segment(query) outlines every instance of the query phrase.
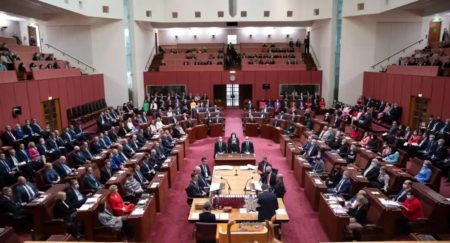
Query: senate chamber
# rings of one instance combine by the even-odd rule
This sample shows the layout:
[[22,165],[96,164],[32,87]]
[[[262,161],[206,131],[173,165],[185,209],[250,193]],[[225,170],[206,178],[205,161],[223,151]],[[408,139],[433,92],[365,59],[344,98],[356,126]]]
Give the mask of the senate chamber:
[[270,243],[450,241],[450,0],[57,0],[1,0],[0,8],[0,243],[67,242],[242,243],[247,242]]

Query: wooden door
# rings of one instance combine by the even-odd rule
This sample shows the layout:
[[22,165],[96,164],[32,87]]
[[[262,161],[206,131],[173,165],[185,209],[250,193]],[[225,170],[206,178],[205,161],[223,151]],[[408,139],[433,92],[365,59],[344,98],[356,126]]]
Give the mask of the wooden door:
[[243,85],[239,85],[239,102],[241,109],[246,103],[247,105],[248,101],[252,101],[252,85],[250,84],[245,84]]
[[438,22],[430,22],[429,28],[428,39],[428,43],[430,44],[435,42],[439,42],[440,41],[441,29],[442,22],[440,21]]
[[216,105],[219,107],[224,107],[226,103],[226,85],[214,85],[213,87],[214,105]]
[[413,96],[412,95],[410,105],[409,124],[412,129],[414,129],[419,128],[422,122],[426,122],[428,120],[429,112],[429,110],[428,112],[430,100],[431,99]]
[[54,99],[42,102],[42,108],[43,112],[44,122],[45,125],[49,125],[51,130],[57,130],[61,131],[62,125],[61,119],[60,106],[59,99]]
[[29,45],[32,46],[36,46],[37,44],[37,33],[36,28],[32,26],[28,26]]

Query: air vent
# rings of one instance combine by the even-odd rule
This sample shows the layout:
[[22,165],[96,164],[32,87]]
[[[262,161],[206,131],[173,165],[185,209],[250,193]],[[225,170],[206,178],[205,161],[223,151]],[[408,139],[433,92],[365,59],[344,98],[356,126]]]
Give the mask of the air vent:
[[264,11],[264,17],[270,17],[270,11]]
[[241,17],[247,17],[247,11],[241,11]]
[[146,17],[152,17],[152,11],[151,10],[147,10],[146,13]]
[[365,6],[365,4],[363,3],[358,3],[357,6],[357,10],[360,11],[364,10]]
[[178,18],[178,12],[172,12],[172,18]]
[[315,16],[319,15],[320,12],[319,9],[315,9],[314,8],[313,13]]
[[102,6],[102,9],[103,13],[109,13],[109,6]]
[[223,18],[224,16],[224,11],[218,11],[217,14],[219,18]]
[[195,18],[201,18],[201,12],[200,11],[196,11],[195,14]]
[[293,17],[293,11],[289,10],[291,11],[287,11],[287,17]]

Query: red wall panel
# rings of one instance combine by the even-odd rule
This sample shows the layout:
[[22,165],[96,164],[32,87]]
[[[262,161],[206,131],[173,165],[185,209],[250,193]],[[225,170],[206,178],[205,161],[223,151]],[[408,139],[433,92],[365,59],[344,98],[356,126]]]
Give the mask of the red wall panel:
[[22,118],[30,117],[30,113],[28,99],[27,100],[28,95],[27,84],[24,82],[18,82],[13,84],[15,103],[16,106],[21,106],[22,108],[22,115],[20,115],[18,120],[22,125],[25,119]]
[[39,91],[40,97],[39,95],[40,100],[45,100],[49,98],[50,96],[48,80],[41,80],[43,81],[39,82]]
[[[2,94],[0,98],[1,109],[0,113],[2,113],[1,117],[4,124],[9,124],[13,125],[18,122],[17,121],[16,119],[12,117],[12,109],[15,105],[15,99],[14,86],[10,84],[13,84],[11,83],[7,83],[3,84],[0,84],[0,90],[2,90]],[[2,128],[4,127],[3,125]]]
[[402,100],[402,96],[406,93],[395,94],[395,90],[400,90],[402,89],[403,81],[403,77],[397,75],[394,81],[393,96],[393,102],[399,105]]
[[36,118],[41,124],[43,121],[42,116],[42,112],[41,101],[38,90],[39,90],[39,82],[28,82],[27,84],[28,94],[29,104],[30,114],[32,118]]
[[[442,114],[444,105],[445,88],[445,84],[446,78],[438,77],[432,79],[432,93],[431,98],[432,96],[430,114]],[[450,109],[450,108],[446,108],[449,109]]]
[[385,100],[391,103],[395,102],[394,101],[394,84],[396,76],[391,75],[390,77],[389,75],[386,85],[385,94],[386,92]]
[[434,77],[422,77],[421,91],[423,95],[423,97],[427,98],[431,98],[432,94],[432,89],[433,81]]
[[420,93],[421,93],[421,89],[422,77],[418,76],[412,76],[411,79],[411,95],[416,96]]
[[450,118],[450,94],[450,82],[449,78],[446,78],[445,86],[444,97],[442,105],[442,110],[441,117],[445,119]]

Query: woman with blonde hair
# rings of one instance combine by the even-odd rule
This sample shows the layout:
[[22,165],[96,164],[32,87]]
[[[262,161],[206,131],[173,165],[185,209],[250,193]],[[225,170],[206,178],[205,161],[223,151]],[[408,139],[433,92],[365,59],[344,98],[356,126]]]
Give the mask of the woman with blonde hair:
[[111,185],[109,188],[109,193],[107,197],[107,201],[115,216],[121,216],[130,214],[134,209],[135,205],[131,203],[125,202],[123,200],[121,196],[118,192],[118,189],[116,185]]

